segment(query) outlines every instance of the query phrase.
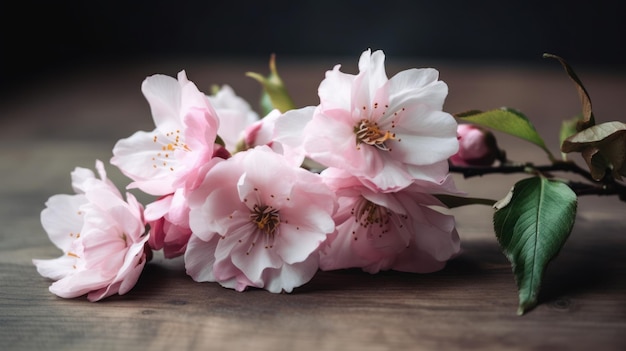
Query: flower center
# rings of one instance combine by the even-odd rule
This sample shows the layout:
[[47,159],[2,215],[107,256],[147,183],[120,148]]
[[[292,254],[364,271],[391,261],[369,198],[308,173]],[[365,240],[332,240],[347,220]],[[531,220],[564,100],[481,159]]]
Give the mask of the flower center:
[[257,225],[259,229],[265,232],[269,237],[273,238],[280,224],[279,211],[275,209],[270,206],[260,205],[256,204],[250,214],[250,219]]
[[385,131],[381,130],[377,123],[366,119],[362,119],[354,128],[354,132],[356,136],[357,149],[361,143],[363,143],[374,146],[381,150],[388,151],[392,151],[386,146],[386,141],[395,139],[395,134],[389,131]]
[[383,227],[389,223],[389,217],[392,213],[386,208],[378,205],[368,200],[362,199],[352,210],[352,214],[360,224],[364,227],[368,227],[371,225],[378,225],[379,227]]
[[173,154],[175,150],[191,151],[187,144],[182,141],[180,129],[173,132],[169,132],[165,134],[167,140],[160,140],[157,136],[153,136],[153,142],[160,145],[159,150],[156,155],[152,157],[153,165],[154,169],[161,167],[174,171],[175,162],[174,159]]

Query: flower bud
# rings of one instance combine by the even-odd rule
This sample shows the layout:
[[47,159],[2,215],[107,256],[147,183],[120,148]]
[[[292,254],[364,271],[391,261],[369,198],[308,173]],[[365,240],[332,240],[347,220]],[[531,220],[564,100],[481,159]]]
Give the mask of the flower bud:
[[457,136],[459,143],[459,149],[457,153],[450,158],[450,162],[455,165],[464,166],[491,166],[497,158],[500,152],[497,146],[496,140],[494,136],[490,131],[474,125],[468,124],[459,124],[457,128]]
[[275,56],[273,53],[270,58],[270,74],[266,77],[254,72],[247,72],[246,75],[258,81],[262,85],[263,89],[261,100],[261,106],[263,114],[269,114],[273,109],[277,109],[283,113],[296,107],[287,90],[287,89],[279,75],[276,67]]

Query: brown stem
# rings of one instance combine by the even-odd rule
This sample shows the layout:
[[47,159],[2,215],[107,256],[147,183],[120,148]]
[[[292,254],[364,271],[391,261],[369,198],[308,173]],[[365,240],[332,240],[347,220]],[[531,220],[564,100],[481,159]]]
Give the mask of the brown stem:
[[626,186],[619,183],[613,178],[609,176],[600,181],[595,181],[589,172],[572,162],[555,162],[554,164],[537,166],[530,164],[504,164],[494,167],[482,167],[450,166],[450,172],[462,174],[466,178],[491,174],[537,173],[552,177],[551,172],[568,172],[577,174],[588,180],[592,184],[571,181],[567,183],[578,196],[587,195],[618,195],[621,201],[626,201]]

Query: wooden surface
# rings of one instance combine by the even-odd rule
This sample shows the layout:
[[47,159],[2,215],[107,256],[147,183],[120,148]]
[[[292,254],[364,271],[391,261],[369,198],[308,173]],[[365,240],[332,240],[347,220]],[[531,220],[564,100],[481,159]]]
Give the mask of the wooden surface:
[[[611,198],[581,198],[577,221],[569,241],[547,271],[540,306],[523,317],[516,316],[517,292],[509,264],[500,252],[491,227],[491,208],[474,206],[454,210],[462,242],[462,254],[440,272],[424,275],[389,272],[373,275],[354,270],[319,273],[311,282],[289,294],[276,295],[257,289],[240,294],[211,283],[196,283],[185,275],[182,259],[166,260],[159,254],[147,265],[136,287],[125,296],[115,296],[94,304],[83,298],[64,300],[48,292],[49,281],[39,276],[30,261],[34,258],[53,258],[61,254],[49,241],[38,219],[47,197],[57,193],[71,193],[69,173],[76,166],[93,168],[95,158],[108,162],[114,142],[140,129],[153,129],[148,107],[139,89],[143,77],[155,73],[176,74],[182,67],[204,92],[213,84],[231,84],[240,94],[254,103],[258,90],[256,83],[242,75],[248,70],[266,72],[265,62],[217,62],[181,59],[169,62],[129,63],[108,67],[85,67],[32,82],[1,100],[0,109],[0,268],[0,350],[197,349],[242,350],[450,350],[525,349],[566,350],[626,350],[626,204]],[[555,153],[559,120],[573,116],[579,109],[577,94],[558,64],[542,62],[537,68],[388,60],[390,75],[401,69],[427,65],[436,66],[451,89],[445,108],[450,112],[508,106],[523,110],[533,121]],[[598,121],[622,119],[626,89],[626,75],[584,67],[576,70],[589,89]],[[309,62],[280,62],[278,66],[298,105],[316,104],[316,90],[325,70],[342,61],[346,72],[355,73],[356,59]],[[458,186],[476,196],[502,198],[518,177],[496,175],[467,181],[457,177]],[[500,137],[500,144],[512,159],[546,162],[541,150],[512,139]],[[111,166],[106,168],[120,188],[129,182]]]

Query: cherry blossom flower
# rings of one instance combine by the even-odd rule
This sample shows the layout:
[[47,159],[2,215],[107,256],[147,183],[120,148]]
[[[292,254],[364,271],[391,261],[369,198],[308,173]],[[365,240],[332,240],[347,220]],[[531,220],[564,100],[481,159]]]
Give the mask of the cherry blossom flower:
[[245,143],[247,147],[251,147],[263,145],[270,146],[274,151],[283,155],[292,163],[296,165],[301,165],[310,170],[322,170],[324,166],[307,158],[301,142],[303,137],[303,127],[310,121],[314,107],[306,107],[300,109],[290,110],[282,114],[277,109],[273,110],[264,118],[247,128],[245,132]]
[[72,174],[72,184],[77,194],[73,195],[58,194],[50,198],[41,214],[42,224],[50,239],[64,254],[58,258],[48,260],[34,259],[33,262],[42,276],[55,280],[49,288],[52,293],[64,298],[73,298],[87,294],[89,301],[97,301],[114,294],[124,295],[135,285],[146,262],[145,245],[150,235],[144,235],[145,229],[142,215],[143,209],[132,194],[127,194],[127,202],[123,199],[116,187],[108,180],[102,163],[97,161],[96,166],[101,179],[97,179],[91,170],[78,167]]
[[[359,268],[371,273],[387,270],[421,273],[432,272],[442,269],[447,261],[460,251],[460,240],[455,227],[454,217],[438,212],[432,206],[443,206],[430,192],[437,191],[435,186],[425,187],[413,185],[396,192],[376,192],[365,186],[355,177],[342,170],[335,168],[329,168],[322,172],[324,179],[337,196],[339,207],[334,217],[337,225],[335,233],[331,235],[321,250],[320,268],[324,270],[351,268]],[[448,189],[440,188],[439,192],[446,193]]]
[[187,79],[185,72],[181,71],[178,75],[178,80],[164,75],[156,75],[146,78],[142,85],[142,91],[149,103],[156,128],[151,132],[139,131],[127,138],[118,141],[114,147],[111,163],[116,166],[133,181],[128,188],[138,188],[149,194],[158,196],[172,194],[180,187],[194,188],[206,170],[206,165],[214,155],[216,138],[219,122],[215,111],[210,104],[208,97],[197,89],[196,85]]
[[231,158],[214,166],[207,174],[201,185],[189,195],[190,217],[190,226],[193,232],[185,254],[186,271],[195,281],[215,281],[226,287],[242,291],[249,287],[263,288],[271,292],[289,292],[310,280],[318,269],[319,256],[317,250],[328,234],[334,231],[333,213],[335,209],[334,195],[323,183],[319,175],[300,168],[266,146],[260,146],[236,154]]
[[214,108],[219,119],[219,128],[217,132],[220,137],[223,141],[227,150],[231,153],[237,151],[238,144],[243,141],[245,129],[259,120],[257,113],[253,111],[248,103],[242,98],[236,95],[233,89],[227,85],[223,85],[216,94],[209,96],[209,101]]
[[385,72],[383,52],[366,50],[361,56],[359,62],[359,74],[353,75],[341,72],[339,64],[327,73],[319,88],[320,105],[312,111],[311,120],[304,127],[292,124],[291,128],[304,128],[302,146],[308,157],[328,167],[341,168],[356,176],[368,179],[382,190],[393,191],[406,187],[416,179],[420,179],[437,182],[446,177],[448,170],[447,159],[457,151],[456,122],[451,115],[441,110],[447,93],[447,85],[438,79],[438,71],[429,68],[405,70],[388,79]]

